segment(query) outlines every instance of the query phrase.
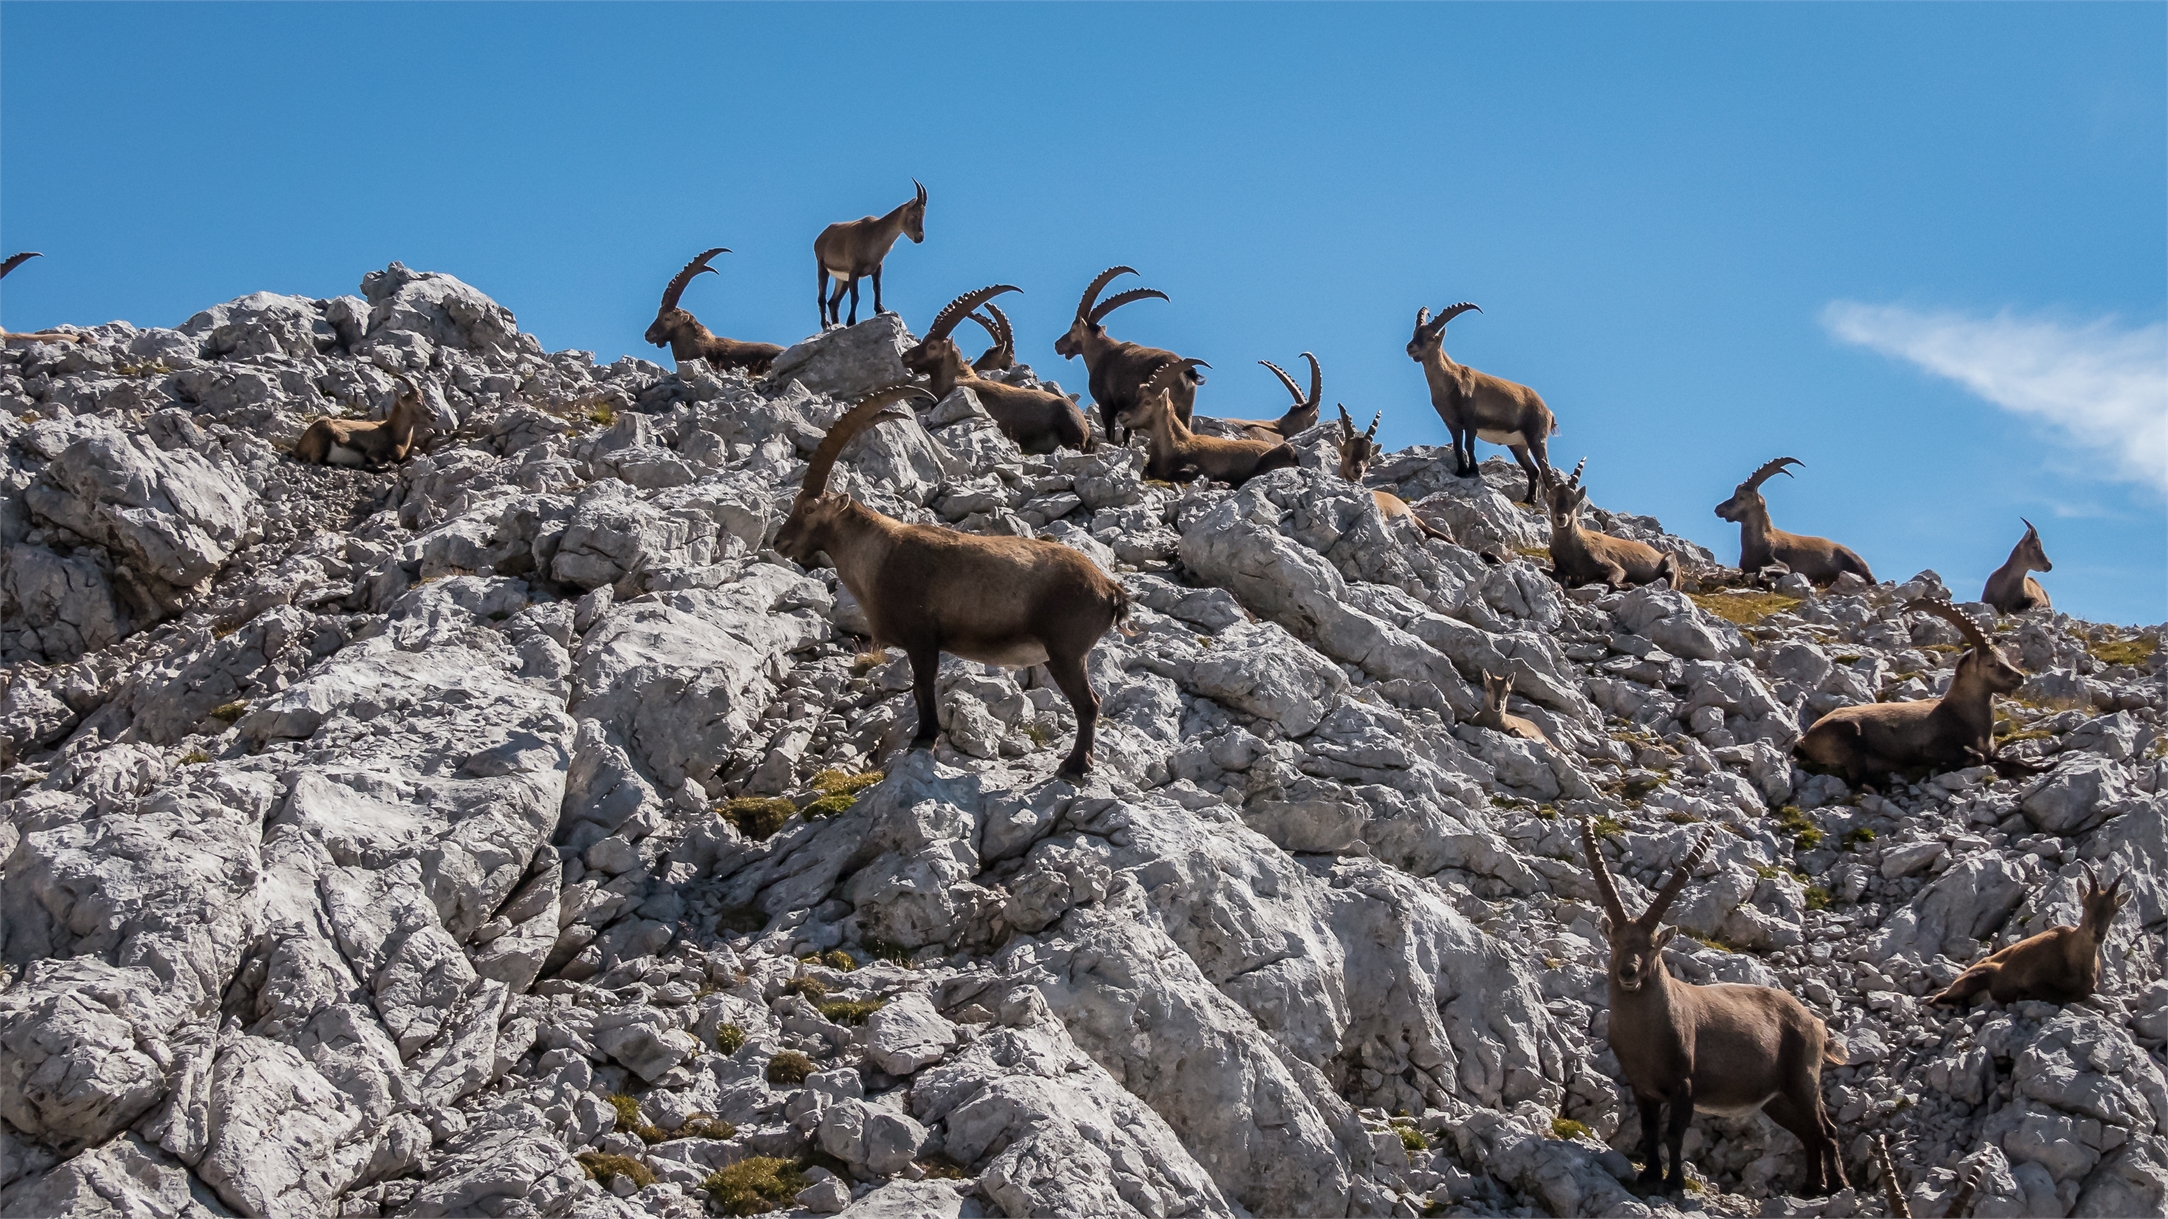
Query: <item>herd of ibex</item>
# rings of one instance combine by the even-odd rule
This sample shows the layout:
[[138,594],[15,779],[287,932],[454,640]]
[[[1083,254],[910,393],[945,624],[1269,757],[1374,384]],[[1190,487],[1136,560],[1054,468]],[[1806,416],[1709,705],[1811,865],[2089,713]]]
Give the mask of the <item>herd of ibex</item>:
[[[1205,361],[1109,336],[1104,319],[1125,304],[1169,296],[1151,287],[1098,296],[1130,267],[1113,266],[1090,281],[1055,352],[1085,361],[1099,435],[1077,400],[1017,372],[1015,332],[993,298],[1021,290],[1003,283],[965,293],[945,305],[901,362],[914,381],[876,389],[847,410],[818,444],[773,544],[778,554],[807,565],[824,553],[863,610],[877,647],[900,647],[911,663],[918,720],[914,747],[931,747],[938,733],[935,685],[941,653],[1009,667],[1043,665],[1077,717],[1076,739],[1057,773],[1075,779],[1091,769],[1098,701],[1086,671],[1091,648],[1130,615],[1130,593],[1079,551],[1050,540],[980,535],[894,520],[827,486],[842,448],[889,412],[968,389],[989,418],[1027,454],[1144,438],[1149,478],[1235,484],[1302,463],[1293,442],[1319,425],[1324,376],[1310,352],[1308,389],[1264,359],[1294,400],[1278,419],[1221,421],[1241,436],[1200,434],[1191,427]],[[1640,1110],[1647,1186],[1683,1187],[1682,1140],[1695,1110],[1761,1111],[1797,1136],[1808,1150],[1807,1193],[1841,1189],[1846,1180],[1819,1084],[1822,1066],[1843,1061],[1841,1046],[1797,998],[1771,987],[1685,984],[1669,975],[1661,954],[1677,930],[1660,922],[1718,837],[1704,834],[1638,917],[1629,917],[1592,827],[1580,832],[1610,948],[1608,1037]],[[1433,406],[1449,431],[1457,476],[1476,476],[1475,440],[1507,446],[1527,475],[1526,500],[1548,510],[1553,574],[1562,585],[1681,586],[1680,555],[1592,529],[1583,519],[1585,457],[1564,480],[1549,466],[1547,446],[1559,423],[1536,391],[1454,362],[1442,348],[1447,323],[1478,306],[1462,301],[1433,316],[1420,309],[1406,354],[1422,367]],[[1942,697],[1841,707],[1818,719],[1795,747],[1803,763],[1837,772],[1856,785],[1891,773],[1991,765],[2007,774],[2041,768],[1995,750],[1993,698],[2025,680],[1971,616],[1944,601],[1914,600],[1905,608],[1947,620],[1968,644]],[[1931,1001],[1960,1005],[1983,991],[1997,1001],[2079,1002],[2098,985],[2100,944],[2126,895],[2120,880],[2103,889],[2088,870],[2081,925],[2053,928],[1993,954],[1961,974]],[[1759,581],[1797,574],[1818,585],[1873,574],[1857,553],[1830,540],[1775,529],[1760,487],[1799,460],[1782,456],[1756,469],[1715,512],[1741,527],[1741,573]],[[815,241],[821,327],[855,324],[860,281],[870,278],[880,313],[883,262],[899,235],[923,242],[927,191],[914,181],[915,197],[884,215],[828,226]],[[431,419],[421,387],[402,375],[383,420],[314,419],[291,450],[303,462],[376,469],[405,460]],[[785,348],[716,336],[679,304],[686,288],[724,248],[705,249],[670,278],[645,338],[680,361],[765,376]],[[2001,614],[2049,608],[2048,594],[2027,573],[2053,569],[2029,521],[2024,535],[1981,598]],[[1485,703],[1470,725],[1547,745],[1541,726],[1508,710],[1511,674],[1485,676]],[[1338,411],[1339,476],[1360,485],[1375,454],[1380,414],[1360,433],[1343,404]],[[1382,519],[1414,525],[1424,544],[1455,540],[1390,491],[1372,491]],[[952,332],[967,318],[985,330],[993,345],[968,363]],[[0,332],[6,342],[91,342],[83,331]],[[1884,1148],[1880,1166],[1893,1214],[1906,1212]],[[38,254],[21,252],[0,263],[0,278]],[[1970,1204],[1970,1180],[1952,1214]]]

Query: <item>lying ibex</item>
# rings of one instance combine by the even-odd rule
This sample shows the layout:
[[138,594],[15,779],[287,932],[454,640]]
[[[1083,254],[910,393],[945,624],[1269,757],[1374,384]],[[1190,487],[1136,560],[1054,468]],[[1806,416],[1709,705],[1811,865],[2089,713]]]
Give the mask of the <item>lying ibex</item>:
[[1841,773],[1848,783],[1856,785],[1868,777],[1919,767],[1938,772],[1987,763],[2004,772],[2037,771],[2048,767],[1993,752],[1994,696],[2018,689],[2026,674],[2002,655],[1970,617],[1947,603],[1922,598],[1907,602],[1906,610],[1931,613],[1953,623],[1970,643],[1942,697],[1902,702],[1881,702],[1837,708],[1815,722],[1793,749],[1803,760]]
[[[1383,412],[1376,413],[1367,431],[1357,433],[1344,405],[1337,404],[1342,428],[1339,473],[1347,481],[1360,484],[1369,465],[1378,451],[1375,437]],[[1404,519],[1428,537],[1457,545],[1451,533],[1437,528],[1418,515],[1410,504],[1395,494],[1382,490],[1372,490],[1371,494],[1381,514],[1388,522]]]
[[[90,343],[93,336],[87,333],[50,330],[33,332],[11,333],[0,328],[0,342],[65,342]],[[0,279],[31,258],[42,257],[40,252],[21,252],[8,257],[0,265]]]
[[789,517],[775,537],[775,550],[803,564],[824,550],[865,614],[877,647],[900,646],[911,662],[918,718],[914,747],[933,745],[939,730],[935,693],[940,653],[946,652],[975,662],[1018,667],[1043,663],[1077,716],[1077,739],[1058,773],[1078,777],[1091,768],[1098,704],[1084,665],[1089,652],[1109,627],[1127,621],[1130,594],[1079,552],[1052,540],[966,534],[939,527],[898,522],[825,487],[840,451],[890,404],[927,391],[906,385],[878,389],[839,418],[816,449]]
[[1928,1001],[1932,1004],[1961,1005],[1984,989],[1999,1004],[2030,1000],[2061,1004],[2081,1001],[2096,992],[2099,976],[2099,952],[2117,913],[2129,900],[2121,877],[2103,890],[2090,864],[2086,864],[2080,925],[2055,926],[2000,950],[1966,970],[1944,990]]
[[1242,429],[1255,439],[1270,441],[1290,439],[1316,425],[1320,414],[1321,392],[1321,369],[1314,355],[1306,351],[1301,355],[1311,366],[1310,390],[1307,398],[1292,378],[1278,366],[1267,360],[1257,361],[1276,375],[1293,397],[1293,406],[1276,421],[1230,420],[1225,422]]
[[1552,529],[1549,549],[1555,578],[1567,588],[1598,582],[1620,590],[1636,585],[1657,584],[1676,589],[1681,581],[1676,557],[1639,541],[1614,537],[1582,526],[1579,515],[1587,500],[1587,491],[1579,482],[1587,459],[1583,457],[1570,478],[1562,482],[1552,477],[1547,507]]
[[2050,598],[2041,585],[2027,574],[2031,570],[2049,571],[2053,569],[2037,531],[2030,521],[2021,518],[2027,527],[2026,532],[2002,566],[1989,576],[1981,599],[2003,613],[2016,614],[2035,609],[2051,609]]
[[[1100,273],[1085,290],[1070,328],[1053,346],[1064,359],[1083,358],[1088,371],[1088,388],[1101,413],[1103,430],[1119,444],[1125,439],[1119,429],[1118,416],[1135,404],[1146,383],[1163,367],[1179,359],[1173,352],[1109,338],[1101,321],[1111,312],[1129,303],[1148,298],[1171,299],[1157,289],[1131,289],[1099,302],[1098,293],[1113,279],[1122,274],[1135,274],[1133,267],[1117,266]],[[1172,403],[1180,420],[1186,425],[1191,417],[1196,387],[1204,378],[1194,376],[1173,387]]]
[[998,307],[989,301],[985,306],[985,314],[972,311],[969,318],[987,331],[993,344],[972,363],[973,370],[980,372],[1007,371],[1015,366],[1015,345],[1013,329],[1007,317]]
[[1774,564],[1804,576],[1817,585],[1828,585],[1848,571],[1873,584],[1874,578],[1867,564],[1852,550],[1825,538],[1795,534],[1773,528],[1765,501],[1759,490],[1762,484],[1779,471],[1792,478],[1787,465],[1804,465],[1797,458],[1781,457],[1764,464],[1735,488],[1734,495],[1714,508],[1718,518],[1741,525],[1741,571],[1753,576]]
[[1174,481],[1201,476],[1239,486],[1253,476],[1299,464],[1296,453],[1286,442],[1204,436],[1194,433],[1174,409],[1176,386],[1188,383],[1192,390],[1200,378],[1194,378],[1193,367],[1204,363],[1188,357],[1166,365],[1143,388],[1135,402],[1117,417],[1121,427],[1144,431],[1150,436],[1146,477]]
[[292,450],[295,459],[307,464],[323,464],[374,469],[404,461],[415,448],[416,435],[429,416],[417,386],[402,377],[395,401],[386,419],[371,421],[319,418],[308,425]]
[[[821,232],[814,243],[817,265],[817,298],[823,330],[833,324],[855,324],[861,279],[872,278],[876,314],[887,312],[881,303],[882,268],[885,257],[899,236],[908,235],[914,243],[923,243],[927,190],[914,179],[915,198],[879,217],[867,216],[855,221],[831,224]],[[847,288],[851,301],[848,323],[841,323],[840,302]],[[828,293],[828,281],[832,275],[837,283],[832,298]]]
[[1471,725],[1488,729],[1529,741],[1549,744],[1548,738],[1539,726],[1526,718],[1509,713],[1506,709],[1514,681],[1511,671],[1500,677],[1484,672],[1484,705],[1482,710],[1468,720]]
[[[1819,1019],[1792,995],[1772,988],[1737,984],[1690,985],[1670,978],[1660,954],[1678,929],[1661,925],[1661,917],[1714,844],[1714,831],[1704,834],[1637,920],[1629,918],[1600,850],[1592,823],[1581,821],[1582,842],[1605,910],[1598,924],[1610,943],[1608,1041],[1631,1087],[1640,1114],[1646,1159],[1640,1181],[1675,1191],[1684,1188],[1682,1142],[1696,1108],[1741,1115],[1757,1108],[1802,1140],[1809,1164],[1804,1192],[1811,1196],[1846,1187],[1834,1126],[1823,1107],[1819,1078],[1823,1063],[1842,1064],[1842,1050]],[[1660,1142],[1668,1142],[1671,1168],[1667,1179],[1662,1169]],[[1666,1103],[1671,1111],[1660,1141],[1659,1123]]]
[[955,326],[993,295],[1019,290],[1012,285],[994,285],[957,297],[939,312],[921,342],[903,354],[903,365],[914,373],[927,376],[938,401],[960,385],[970,389],[1001,431],[1028,453],[1047,453],[1060,446],[1089,451],[1093,443],[1082,410],[1065,395],[1046,389],[1019,387],[979,376],[965,361],[951,334]]
[[715,369],[740,369],[755,375],[765,374],[784,348],[776,344],[739,341],[714,335],[688,311],[678,306],[680,297],[692,279],[701,273],[716,271],[708,262],[717,254],[731,251],[720,246],[700,253],[668,282],[654,321],[646,331],[645,340],[658,347],[668,346],[677,362],[703,358]]
[[1443,350],[1442,339],[1449,322],[1464,311],[1482,311],[1473,303],[1461,302],[1447,308],[1433,321],[1426,306],[1419,310],[1406,353],[1423,368],[1434,408],[1449,429],[1459,477],[1474,476],[1478,468],[1474,453],[1475,439],[1507,446],[1529,478],[1526,502],[1535,504],[1541,476],[1547,474],[1547,439],[1559,429],[1553,414],[1533,389],[1455,363]]

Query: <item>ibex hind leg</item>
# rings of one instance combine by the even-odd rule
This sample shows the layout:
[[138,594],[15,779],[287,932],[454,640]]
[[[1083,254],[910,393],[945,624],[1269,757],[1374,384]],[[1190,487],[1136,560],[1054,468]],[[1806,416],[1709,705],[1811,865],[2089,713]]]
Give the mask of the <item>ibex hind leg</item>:
[[841,301],[846,292],[852,286],[839,279],[835,283],[834,291],[827,302],[824,327],[830,324],[840,325],[842,314]]
[[936,689],[940,653],[938,647],[910,646],[905,649],[912,666],[914,694],[919,720],[910,748],[930,748],[935,744],[939,731]]
[[1091,769],[1099,701],[1091,687],[1082,655],[1049,655],[1047,666],[1049,675],[1070,703],[1078,725],[1075,744],[1057,772],[1062,777],[1081,777]]
[[[1807,1176],[1801,1190],[1805,1196],[1821,1196],[1843,1187],[1844,1181],[1833,1124],[1820,1109],[1818,1085],[1808,1083],[1811,1105],[1794,1100],[1791,1094],[1778,1095],[1765,1104],[1764,1111],[1775,1123],[1789,1131],[1800,1140],[1805,1152]],[[1805,1081],[1795,1081],[1795,1090]]]
[[1528,477],[1528,485],[1524,501],[1532,505],[1539,503],[1540,472],[1548,469],[1542,440],[1537,440],[1527,444],[1509,445],[1509,450]]

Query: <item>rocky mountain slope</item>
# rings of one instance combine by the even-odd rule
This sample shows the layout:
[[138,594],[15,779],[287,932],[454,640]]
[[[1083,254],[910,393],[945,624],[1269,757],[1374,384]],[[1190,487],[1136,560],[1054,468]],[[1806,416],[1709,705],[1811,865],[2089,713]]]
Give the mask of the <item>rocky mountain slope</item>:
[[[167,329],[99,326],[94,344],[11,346],[0,364],[0,810],[5,978],[0,997],[0,1214],[681,1215],[772,1206],[859,1215],[1880,1214],[1868,1142],[1885,1133],[1918,1213],[1938,1213],[1963,1165],[1981,1166],[1977,1215],[2158,1215],[2168,1208],[2168,886],[2161,635],[1969,607],[2034,675],[2002,709],[2019,751],[2057,766],[2021,784],[1975,769],[1870,793],[1789,765],[1801,721],[1850,702],[1934,694],[1957,660],[1956,630],[1897,607],[1941,582],[1727,593],[1709,555],[1644,518],[1594,511],[1594,523],[1680,553],[1710,592],[1559,590],[1539,561],[1547,532],[1503,462],[1461,481],[1427,448],[1393,455],[1374,472],[1470,548],[1387,528],[1366,491],[1336,479],[1326,428],[1300,438],[1306,463],[1232,491],[1143,481],[1140,451],[1021,457],[963,392],[854,440],[836,482],[894,516],[1062,540],[1117,574],[1138,601],[1136,636],[1108,635],[1091,659],[1103,706],[1097,772],[1081,787],[1050,778],[1075,725],[1044,677],[945,661],[938,750],[899,755],[914,723],[904,659],[863,653],[862,615],[828,569],[802,570],[765,549],[839,400],[901,375],[902,326],[887,316],[793,347],[765,382],[543,349],[503,308],[454,278],[392,266],[335,301],[251,295]],[[1608,1046],[1598,902],[1575,832],[1593,817],[1632,905],[1712,826],[1718,846],[1674,908],[1676,974],[1783,986],[1831,1024],[1850,1060],[1822,1076],[1856,1191],[1802,1201],[1799,1143],[1762,1120],[1695,1119],[1688,1194],[1642,1198],[1625,1185],[1640,1137]],[[2092,1003],[1930,1010],[1922,1001],[1983,950],[2072,917],[2085,868],[2130,880]],[[423,382],[439,429],[426,454],[386,473],[299,466],[283,454],[312,415],[381,411],[400,372]],[[1471,727],[1483,673],[1509,671],[1553,748]]]

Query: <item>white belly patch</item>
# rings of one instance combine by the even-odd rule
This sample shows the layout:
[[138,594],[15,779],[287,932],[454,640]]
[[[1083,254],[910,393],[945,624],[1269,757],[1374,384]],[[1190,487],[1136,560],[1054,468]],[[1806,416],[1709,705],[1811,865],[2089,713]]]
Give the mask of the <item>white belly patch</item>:
[[332,465],[357,467],[366,464],[366,458],[359,450],[340,444],[335,443],[330,446],[327,456],[327,463]]
[[1478,438],[1484,442],[1501,445],[1521,445],[1526,443],[1520,431],[1508,431],[1483,430],[1479,429],[1476,434]]
[[829,275],[836,280],[842,283],[849,283],[854,277],[848,269],[826,268]]

